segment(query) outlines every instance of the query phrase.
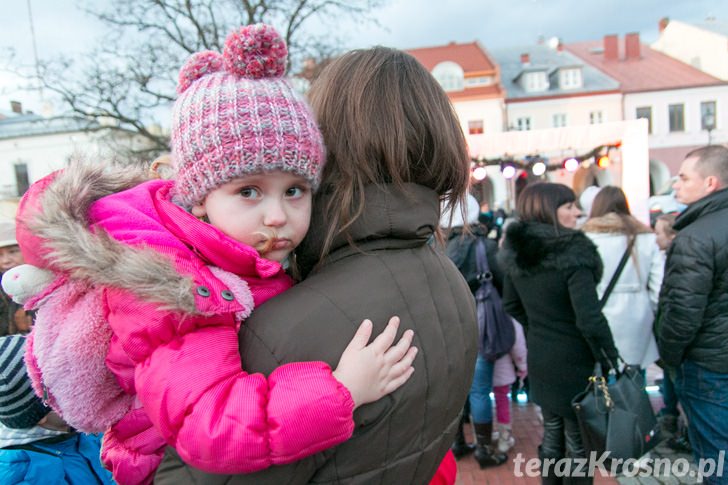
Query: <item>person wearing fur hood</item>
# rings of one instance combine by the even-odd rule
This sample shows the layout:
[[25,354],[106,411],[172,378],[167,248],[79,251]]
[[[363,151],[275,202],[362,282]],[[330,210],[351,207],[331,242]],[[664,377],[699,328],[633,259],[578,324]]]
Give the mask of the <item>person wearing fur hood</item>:
[[[574,229],[580,212],[576,205],[574,192],[564,185],[552,183],[534,183],[524,188],[517,201],[518,220],[508,226],[499,258],[505,272],[503,298],[505,310],[523,325],[526,335],[530,393],[532,400],[542,408],[544,433],[539,452],[540,458],[586,457],[577,421],[571,407],[572,398],[585,388],[597,362],[616,365],[617,353],[608,324],[599,309],[596,287],[602,276],[603,267],[595,246],[583,233]],[[542,483],[561,483],[559,478],[543,469]],[[593,483],[590,477],[572,478],[572,483]]]
[[[312,194],[318,187],[325,160],[323,140],[310,108],[284,78],[287,48],[279,34],[266,24],[241,27],[228,36],[223,53],[207,51],[193,54],[179,73],[178,98],[173,109],[171,141],[175,178],[150,180],[148,173],[128,167],[74,164],[32,184],[18,208],[18,241],[27,263],[51,272],[56,278],[25,302],[39,311],[25,359],[36,391],[73,426],[82,431],[104,431],[102,461],[120,485],[150,483],[168,445],[174,448],[186,463],[212,473],[248,473],[301,459],[350,439],[354,430],[353,410],[398,388],[397,382],[383,382],[380,377],[395,375],[390,366],[407,354],[411,365],[415,351],[391,344],[398,330],[396,320],[367,346],[373,322],[363,323],[336,367],[317,359],[282,364],[267,374],[245,372],[237,332],[253,310],[294,284],[283,265],[309,228]],[[8,281],[24,293],[19,272]],[[411,376],[413,371],[404,358],[401,370]],[[400,342],[412,338],[412,330],[407,330]]]
[[624,192],[618,187],[606,186],[597,194],[592,206],[590,217],[582,229],[597,247],[604,266],[604,274],[597,287],[598,294],[601,298],[627,247],[630,238],[636,238],[628,260],[602,311],[609,323],[620,356],[628,364],[647,367],[658,359],[657,344],[652,330],[663,277],[664,259],[656,242],[656,237],[650,228],[632,216]]

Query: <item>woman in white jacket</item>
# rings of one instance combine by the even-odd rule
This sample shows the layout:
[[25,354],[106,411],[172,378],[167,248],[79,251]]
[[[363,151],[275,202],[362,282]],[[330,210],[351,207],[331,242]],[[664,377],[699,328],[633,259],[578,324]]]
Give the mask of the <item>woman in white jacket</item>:
[[664,260],[651,229],[632,216],[624,193],[619,187],[608,186],[601,189],[594,200],[589,219],[582,229],[595,244],[603,261],[604,271],[597,289],[600,299],[604,293],[626,249],[631,236],[636,239],[629,258],[603,309],[603,313],[609,323],[616,346],[623,360],[628,364],[639,365],[645,368],[657,360],[658,352],[652,329],[663,275]]

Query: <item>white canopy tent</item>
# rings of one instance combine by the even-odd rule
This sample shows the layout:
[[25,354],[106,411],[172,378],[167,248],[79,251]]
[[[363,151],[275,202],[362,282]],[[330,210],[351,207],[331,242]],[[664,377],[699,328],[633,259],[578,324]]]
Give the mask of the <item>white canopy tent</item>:
[[[560,163],[564,158],[588,152],[598,146],[621,143],[621,148],[610,154],[612,163],[598,179],[600,185],[612,184],[622,187],[629,201],[632,212],[636,217],[645,222],[649,222],[648,199],[650,195],[649,181],[648,128],[647,120],[639,119],[598,124],[548,129],[544,130],[514,131],[476,135],[466,135],[471,157],[488,159],[510,157],[517,159],[530,155],[539,155],[549,158],[549,164]],[[507,180],[502,178],[498,167],[489,167],[488,174],[493,184],[496,200],[502,202],[508,198]],[[564,170],[560,169],[547,172],[548,179],[572,186],[574,175]]]

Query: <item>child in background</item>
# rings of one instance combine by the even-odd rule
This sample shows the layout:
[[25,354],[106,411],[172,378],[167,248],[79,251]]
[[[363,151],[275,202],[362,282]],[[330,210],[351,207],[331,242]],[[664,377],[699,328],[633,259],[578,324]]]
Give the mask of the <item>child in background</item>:
[[75,483],[93,485],[113,485],[112,474],[103,468],[99,458],[101,441],[99,436],[73,432],[63,421],[34,394],[24,363],[26,338],[18,335],[0,337],[0,483],[7,484],[54,483]]
[[673,225],[677,217],[676,214],[670,213],[666,214],[662,214],[657,217],[655,224],[654,231],[656,235],[656,241],[658,246],[663,253],[665,253],[669,247],[672,241],[676,237],[677,233],[673,228]]
[[[180,72],[177,100],[174,105],[171,138],[175,179],[139,182],[149,177],[128,169],[116,170],[95,166],[75,166],[35,183],[21,203],[19,239],[27,262],[62,275],[36,301],[53,298],[53,288],[71,279],[101,289],[99,300],[112,335],[91,336],[77,345],[109,345],[104,362],[132,404],[105,432],[102,459],[120,484],[150,483],[167,445],[174,447],[187,464],[212,473],[246,473],[301,459],[347,440],[353,434],[353,409],[396,390],[412,375],[415,352],[410,329],[393,345],[398,326],[397,318],[368,346],[373,324],[365,319],[333,371],[324,361],[284,364],[268,376],[243,372],[238,345],[238,328],[253,309],[294,284],[282,267],[308,230],[313,191],[318,187],[325,157],[321,135],[310,109],[283,78],[288,49],[273,28],[260,24],[244,27],[227,38],[223,55],[208,51],[194,54]],[[33,372],[50,372],[44,349],[53,349],[41,332],[41,308],[34,333]],[[64,389],[71,396],[49,395],[50,402],[73,398],[72,389]],[[76,405],[89,409],[87,401]]]
[[495,361],[493,373],[493,391],[495,400],[497,425],[494,434],[497,441],[497,449],[502,453],[509,451],[515,444],[515,440],[512,434],[510,402],[508,394],[517,377],[523,382],[527,375],[527,353],[526,342],[522,326],[516,320],[512,319],[515,330],[516,339],[510,352]]

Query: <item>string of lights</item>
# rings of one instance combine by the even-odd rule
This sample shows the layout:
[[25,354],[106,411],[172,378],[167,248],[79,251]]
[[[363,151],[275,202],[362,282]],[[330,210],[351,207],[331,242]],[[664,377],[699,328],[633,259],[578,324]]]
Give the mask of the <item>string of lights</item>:
[[609,149],[621,147],[621,142],[600,145],[585,153],[560,159],[558,163],[552,163],[548,158],[537,155],[528,155],[521,160],[517,160],[511,157],[505,157],[492,159],[480,158],[471,158],[471,175],[476,180],[484,180],[487,175],[486,166],[499,166],[504,178],[511,179],[520,171],[530,171],[533,175],[538,177],[542,176],[548,171],[564,169],[573,173],[581,167],[587,167],[593,163],[600,169],[606,169],[612,164],[609,155]]

